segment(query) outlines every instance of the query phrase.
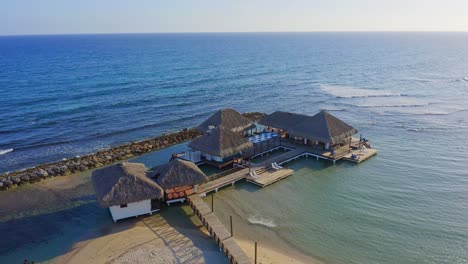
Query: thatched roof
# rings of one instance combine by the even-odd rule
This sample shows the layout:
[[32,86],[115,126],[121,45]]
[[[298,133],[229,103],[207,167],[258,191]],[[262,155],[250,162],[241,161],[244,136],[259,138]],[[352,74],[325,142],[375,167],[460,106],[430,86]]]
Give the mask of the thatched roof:
[[103,207],[107,207],[150,199],[159,199],[163,197],[163,189],[146,175],[147,169],[144,164],[124,162],[123,163],[114,165],[101,169],[95,171],[92,176],[92,180],[98,201]]
[[189,147],[196,150],[215,156],[222,157],[229,157],[241,153],[251,153],[253,150],[253,144],[243,137],[227,129],[222,126],[218,126],[211,131],[211,133],[207,133],[193,140],[189,143]]
[[258,123],[262,125],[277,128],[288,130],[291,128],[296,126],[303,122],[307,119],[311,117],[310,116],[299,114],[287,112],[280,111],[276,111],[271,114],[266,116],[259,121]]
[[343,142],[347,138],[357,133],[357,130],[334,116],[324,111],[322,111],[313,116],[277,111],[262,119],[259,123],[263,125],[284,129],[288,131],[291,134],[309,139],[332,144]]
[[150,173],[151,177],[156,179],[156,181],[162,188],[167,189],[190,185],[191,186],[204,183],[208,181],[207,177],[198,167],[195,163],[177,158],[163,165],[157,167],[153,169]]
[[196,129],[202,133],[207,132],[209,128],[207,127],[212,126],[216,127],[221,125],[230,130],[237,133],[240,133],[253,128],[256,126],[248,119],[235,110],[230,108],[225,108],[227,109],[222,109],[213,114],[212,116],[199,125]]

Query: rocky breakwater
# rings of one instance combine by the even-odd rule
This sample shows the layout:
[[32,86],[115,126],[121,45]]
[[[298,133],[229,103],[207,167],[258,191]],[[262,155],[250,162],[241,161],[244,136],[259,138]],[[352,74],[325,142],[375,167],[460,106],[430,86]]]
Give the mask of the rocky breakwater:
[[267,115],[265,113],[257,112],[245,112],[247,113],[243,113],[242,115],[247,118],[251,121],[253,122],[257,122],[261,119]]
[[122,160],[130,159],[129,158],[177,144],[181,143],[194,138],[200,134],[196,131],[192,129],[185,129],[182,131],[165,135],[145,140],[131,143],[115,147],[84,156],[69,159],[53,163],[45,164],[19,171],[12,172],[0,175],[0,190],[5,190],[26,183],[34,183],[50,177],[61,176],[94,168],[98,168]]

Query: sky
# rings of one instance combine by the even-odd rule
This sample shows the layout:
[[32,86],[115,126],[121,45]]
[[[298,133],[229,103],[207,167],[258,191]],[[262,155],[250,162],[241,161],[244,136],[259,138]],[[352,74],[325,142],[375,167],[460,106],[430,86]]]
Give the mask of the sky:
[[223,32],[320,31],[468,31],[468,0],[307,0],[184,0],[1,0],[0,5],[0,35],[55,34],[118,33],[188,32]]

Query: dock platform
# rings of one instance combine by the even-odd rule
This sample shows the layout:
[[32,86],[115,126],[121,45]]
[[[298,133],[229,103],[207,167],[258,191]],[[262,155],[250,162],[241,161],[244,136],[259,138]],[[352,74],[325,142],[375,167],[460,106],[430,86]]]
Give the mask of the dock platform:
[[227,257],[231,263],[236,264],[251,264],[252,262],[246,254],[232,237],[230,233],[224,226],[217,217],[206,204],[199,196],[194,194],[189,196],[187,200],[196,215],[209,232],[210,236],[216,243]]
[[264,187],[274,183],[294,174],[294,170],[290,169],[282,168],[284,169],[276,170],[268,170],[258,175],[260,177],[256,178],[255,178],[251,176],[250,175],[246,177],[246,181],[262,187]]
[[[356,150],[355,150],[351,153],[349,153],[341,158],[344,160],[356,163],[359,163],[364,161],[377,154],[378,151],[376,149],[362,148],[364,149]],[[352,155],[354,154],[357,157],[353,159]]]

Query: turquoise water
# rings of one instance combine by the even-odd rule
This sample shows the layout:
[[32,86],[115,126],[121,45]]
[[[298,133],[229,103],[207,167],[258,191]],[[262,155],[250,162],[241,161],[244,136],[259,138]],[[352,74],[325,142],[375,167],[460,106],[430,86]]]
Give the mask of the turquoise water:
[[[248,184],[242,184],[234,188],[226,189],[216,194],[216,214],[228,225],[229,215],[234,215],[238,221],[239,236],[249,240],[281,248],[282,242],[308,255],[313,256],[328,263],[468,263],[468,258],[467,185],[466,171],[456,164],[464,161],[430,154],[424,160],[413,160],[412,166],[406,166],[409,155],[417,153],[417,148],[413,151],[401,146],[394,146],[393,152],[408,153],[396,156],[391,154],[392,147],[381,147],[378,155],[359,165],[341,162],[334,165],[330,162],[311,159],[303,159],[287,164],[296,171],[294,175],[271,186],[261,189]],[[448,174],[441,166],[447,163],[453,165],[452,173]],[[423,165],[427,162],[434,166]]]
[[[359,165],[339,163],[334,166],[323,161],[303,160],[291,164],[296,174],[263,190],[243,183],[219,192],[220,217],[233,214],[238,220],[241,236],[274,246],[287,246],[331,263],[468,263],[468,140],[468,33],[298,33],[290,34],[190,34],[76,36],[0,37],[0,148],[0,154],[0,171],[7,171],[89,152],[102,147],[147,137],[197,124],[221,107],[234,107],[241,111],[271,111],[282,110],[310,114],[325,109],[357,128],[380,151],[377,156]],[[95,221],[106,227],[99,213],[85,220],[77,214],[70,216],[65,208],[48,205],[58,220],[45,215],[40,218],[22,217],[14,222],[0,222],[4,242],[0,245],[2,260],[18,252],[49,252],[47,244],[57,237],[70,235],[67,219],[75,217],[79,221]],[[52,222],[48,235],[35,231],[42,239],[26,242],[29,234]],[[168,160],[169,156],[146,156],[140,160],[150,165]],[[72,199],[93,202],[92,192],[78,193]],[[16,224],[29,228],[27,233],[6,232]],[[1,218],[22,213],[13,209],[1,210]],[[84,211],[96,212],[89,206],[83,206]],[[52,250],[48,257],[61,252]]]

